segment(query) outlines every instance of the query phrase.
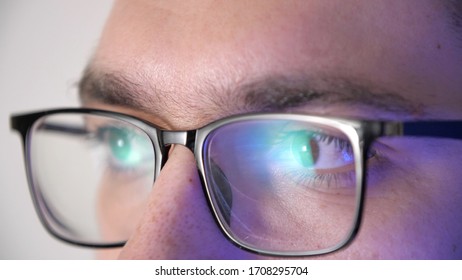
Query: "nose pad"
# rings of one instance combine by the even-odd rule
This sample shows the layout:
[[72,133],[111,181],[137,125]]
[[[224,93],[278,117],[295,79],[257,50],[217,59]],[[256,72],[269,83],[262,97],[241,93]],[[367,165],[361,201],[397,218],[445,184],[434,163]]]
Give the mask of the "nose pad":
[[171,148],[169,158],[159,175],[150,194],[147,206],[136,229],[120,253],[119,258],[124,259],[249,259],[257,256],[242,250],[232,244],[221,232],[213,217],[206,200],[193,155],[189,149],[178,144]]

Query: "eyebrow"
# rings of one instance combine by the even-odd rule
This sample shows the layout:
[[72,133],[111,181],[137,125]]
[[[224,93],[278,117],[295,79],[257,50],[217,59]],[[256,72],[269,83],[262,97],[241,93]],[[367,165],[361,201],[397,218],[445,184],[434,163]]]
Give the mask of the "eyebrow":
[[287,108],[297,108],[308,104],[311,107],[322,107],[326,108],[333,105],[343,105],[351,108],[362,107],[366,107],[382,111],[399,115],[417,115],[422,113],[421,104],[407,99],[404,95],[394,91],[381,88],[351,79],[326,77],[318,77],[310,79],[289,77],[270,77],[264,79],[246,84],[240,87],[239,91],[244,97],[246,104],[259,106],[270,111],[277,110],[283,110]]
[[[110,105],[115,105],[130,108],[146,109],[151,106],[148,105],[154,102],[153,98],[158,95],[151,93],[149,97],[142,84],[134,81],[137,79],[130,78],[126,75],[118,73],[103,73],[95,71],[91,68],[87,68],[84,73],[78,84],[78,88],[80,100],[83,104],[95,101]],[[153,89],[154,93],[158,90]]]
[[[333,105],[348,106],[352,108],[365,107],[402,116],[414,116],[422,114],[422,106],[417,102],[405,98],[403,94],[369,85],[349,79],[339,78],[305,78],[301,74],[299,78],[274,76],[242,82],[231,87],[214,87],[212,82],[206,84],[201,91],[194,90],[197,96],[209,111],[217,110],[222,111],[233,107],[238,112],[259,112],[286,111],[290,109],[306,106],[314,107],[319,106],[326,108]],[[169,94],[143,80],[141,75],[134,77],[115,72],[99,72],[88,67],[79,83],[79,89],[80,99],[84,104],[93,101],[109,105],[114,105],[142,111],[146,113],[162,115],[166,111],[170,112],[169,105],[176,105],[180,104],[173,94]]]

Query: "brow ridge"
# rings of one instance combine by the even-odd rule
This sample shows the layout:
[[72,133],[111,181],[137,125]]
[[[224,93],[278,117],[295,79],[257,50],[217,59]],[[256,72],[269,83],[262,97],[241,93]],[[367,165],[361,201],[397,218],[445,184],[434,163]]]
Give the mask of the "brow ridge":
[[[259,79],[250,79],[235,85],[224,87],[211,87],[211,81],[200,90],[195,89],[195,95],[204,105],[191,105],[199,102],[185,101],[184,105],[196,114],[221,115],[215,112],[230,116],[234,112],[254,112],[283,111],[308,105],[312,107],[328,107],[332,105],[339,105],[355,107],[365,106],[392,113],[410,115],[422,115],[422,106],[418,103],[410,101],[401,94],[397,92],[368,85],[363,82],[342,78],[317,78],[273,76],[269,76]],[[109,105],[115,105],[143,111],[149,113],[173,113],[172,104],[176,109],[181,108],[183,103],[177,101],[169,102],[168,95],[151,85],[146,85],[139,77],[135,78],[119,72],[99,72],[89,67],[85,72],[79,84],[79,92],[82,103],[96,101]]]

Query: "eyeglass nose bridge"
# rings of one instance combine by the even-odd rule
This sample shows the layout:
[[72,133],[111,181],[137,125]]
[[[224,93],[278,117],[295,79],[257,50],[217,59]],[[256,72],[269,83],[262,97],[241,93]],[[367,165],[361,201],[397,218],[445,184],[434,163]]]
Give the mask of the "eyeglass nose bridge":
[[160,142],[161,146],[166,147],[170,146],[175,144],[182,145],[188,148],[193,152],[194,152],[194,148],[196,139],[196,130],[191,130],[189,131],[161,131],[160,134]]
[[196,140],[196,130],[186,131],[177,131],[157,130],[151,129],[147,131],[151,136],[152,141],[154,139],[153,134],[157,134],[157,144],[158,145],[154,144],[155,150],[159,155],[156,160],[156,164],[157,168],[155,170],[155,177],[157,177],[164,166],[168,160],[168,156],[171,145],[182,145],[190,149],[193,154]]

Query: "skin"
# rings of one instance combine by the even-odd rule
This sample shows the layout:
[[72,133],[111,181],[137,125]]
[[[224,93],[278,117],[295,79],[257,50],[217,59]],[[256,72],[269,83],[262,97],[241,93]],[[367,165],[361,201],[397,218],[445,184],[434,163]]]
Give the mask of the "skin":
[[[127,113],[147,120],[165,129],[174,130],[194,129],[226,116],[242,113],[266,111],[262,106],[246,104],[235,91],[243,85],[274,77],[313,81],[314,87],[327,91],[343,91],[335,81],[350,81],[370,90],[370,96],[381,97],[392,92],[410,104],[405,110],[393,110],[401,105],[401,99],[393,97],[396,103],[387,108],[378,108],[357,102],[331,102],[322,99],[270,110],[354,118],[385,119],[456,119],[462,117],[462,50],[442,1],[425,0],[393,1],[380,0],[316,1],[191,1],[120,0],[116,2],[90,66],[92,74],[100,77],[108,73],[116,73],[135,86],[126,96],[143,101],[144,106],[139,108],[95,96],[82,91],[83,105]],[[409,139],[400,141],[391,138],[381,140],[381,154],[371,161],[372,171],[362,227],[355,241],[342,250],[315,258],[344,259],[462,259],[462,223],[462,192],[459,171],[462,165],[460,141],[443,139]],[[219,230],[206,203],[193,154],[183,146],[174,146],[170,151],[169,158],[149,195],[148,203],[125,247],[119,250],[103,251],[102,256],[129,259],[250,259],[263,257],[242,250],[230,243]]]

